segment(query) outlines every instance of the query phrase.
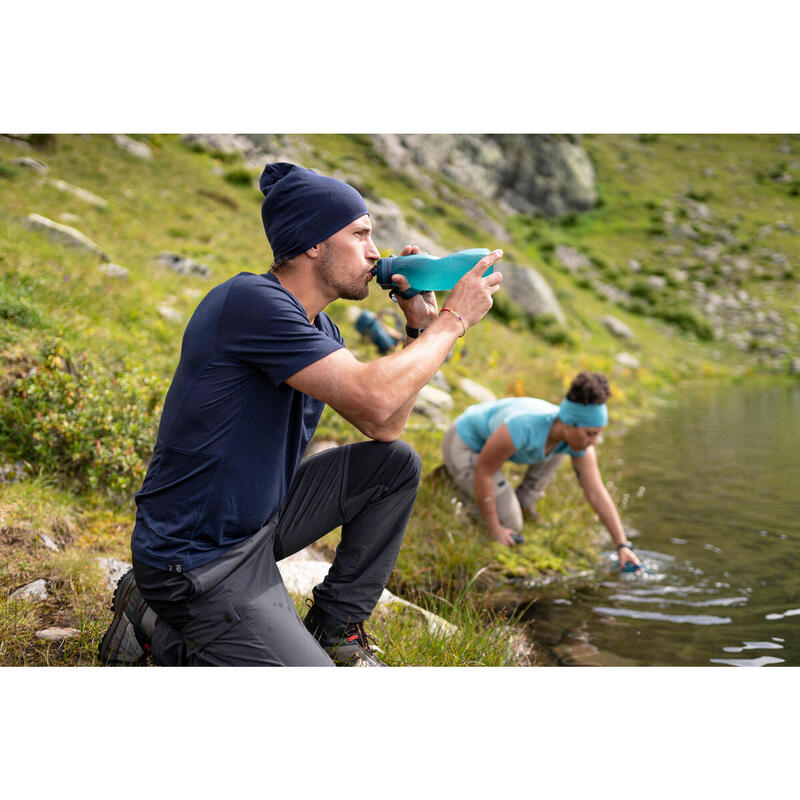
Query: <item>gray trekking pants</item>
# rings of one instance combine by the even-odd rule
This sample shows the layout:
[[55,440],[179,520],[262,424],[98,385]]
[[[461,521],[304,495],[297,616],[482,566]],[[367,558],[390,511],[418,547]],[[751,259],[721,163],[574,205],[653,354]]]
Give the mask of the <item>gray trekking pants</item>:
[[220,665],[279,666],[334,665],[328,655],[307,631],[280,576],[276,562],[295,553],[341,525],[343,534],[327,577],[312,590],[316,609],[343,624],[363,621],[371,614],[393,570],[416,496],[422,465],[418,454],[403,441],[387,443],[369,441],[330,449],[302,460],[282,510],[253,535],[210,563],[178,575],[158,570],[134,560],[134,574],[142,596],[160,617],[151,642],[153,658],[163,666]]
[[[563,458],[563,453],[552,455],[543,461],[530,465],[519,487],[514,491],[502,470],[492,476],[497,514],[501,524],[517,532],[521,531],[523,523],[523,510],[536,515],[536,505]],[[459,437],[455,423],[444,434],[442,445],[444,462],[448,472],[462,491],[474,498],[475,465],[480,454],[472,449]]]

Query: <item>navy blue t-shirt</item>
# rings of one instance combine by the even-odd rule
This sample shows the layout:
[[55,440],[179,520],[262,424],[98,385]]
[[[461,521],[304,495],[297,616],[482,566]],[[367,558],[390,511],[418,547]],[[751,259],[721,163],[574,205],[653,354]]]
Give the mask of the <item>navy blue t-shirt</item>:
[[210,562],[257,530],[282,507],[299,463],[318,422],[325,404],[290,387],[284,379],[344,346],[338,327],[322,312],[311,325],[300,302],[271,274],[259,275],[243,272],[211,290],[195,311],[184,333],[180,361],[165,400],[153,457],[140,491],[136,494],[137,514],[132,540],[133,557],[154,568],[184,571]]

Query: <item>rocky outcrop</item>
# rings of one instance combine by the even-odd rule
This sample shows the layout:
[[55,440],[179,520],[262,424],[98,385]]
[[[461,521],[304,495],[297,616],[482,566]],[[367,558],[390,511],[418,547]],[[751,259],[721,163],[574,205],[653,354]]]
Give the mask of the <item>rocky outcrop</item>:
[[546,314],[551,315],[562,325],[566,324],[566,317],[557,300],[553,291],[545,279],[534,268],[510,262],[502,261],[498,267],[503,276],[502,288],[527,315],[533,317]]
[[431,174],[440,174],[460,184],[478,197],[501,204],[507,212],[556,216],[592,208],[597,202],[594,171],[590,160],[576,136],[511,134],[377,134],[372,137],[378,151],[392,168],[410,174],[426,189],[433,190],[434,184]]
[[624,323],[622,321],[611,315],[606,315],[601,318],[601,322],[615,337],[623,339],[632,339],[634,335],[630,328]]
[[152,160],[153,156],[151,149],[146,143],[133,139],[123,134],[113,134],[112,138],[116,145],[130,154],[138,158],[145,160]]

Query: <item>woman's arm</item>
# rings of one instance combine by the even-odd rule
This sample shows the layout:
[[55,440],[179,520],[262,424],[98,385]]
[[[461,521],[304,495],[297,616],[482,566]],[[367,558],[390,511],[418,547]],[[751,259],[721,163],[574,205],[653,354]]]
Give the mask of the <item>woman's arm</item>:
[[[582,457],[572,457],[573,467],[578,481],[589,503],[597,513],[613,539],[615,545],[621,545],[627,541],[619,513],[601,478],[596,454],[594,446],[590,445]],[[638,565],[640,561],[630,548],[626,547],[618,548],[620,570],[629,560]]]
[[480,512],[488,528],[491,539],[511,547],[515,542],[511,535],[517,533],[501,524],[497,514],[494,487],[492,477],[514,453],[515,449],[509,429],[503,424],[486,440],[476,462],[474,484],[476,501]]

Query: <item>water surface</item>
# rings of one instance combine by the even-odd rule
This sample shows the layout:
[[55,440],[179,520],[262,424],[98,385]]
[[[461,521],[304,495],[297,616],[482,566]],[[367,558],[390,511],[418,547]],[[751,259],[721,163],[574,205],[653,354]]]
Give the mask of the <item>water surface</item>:
[[757,383],[695,386],[682,391],[679,399],[622,437],[608,436],[599,450],[603,475],[617,483],[616,496],[624,498],[623,521],[639,535],[632,539],[650,573],[645,575],[618,574],[614,568],[615,555],[610,551],[594,585],[558,599],[537,604],[532,611],[537,639],[558,663],[577,664],[688,665],[726,665],[735,666],[800,665],[800,383]]

